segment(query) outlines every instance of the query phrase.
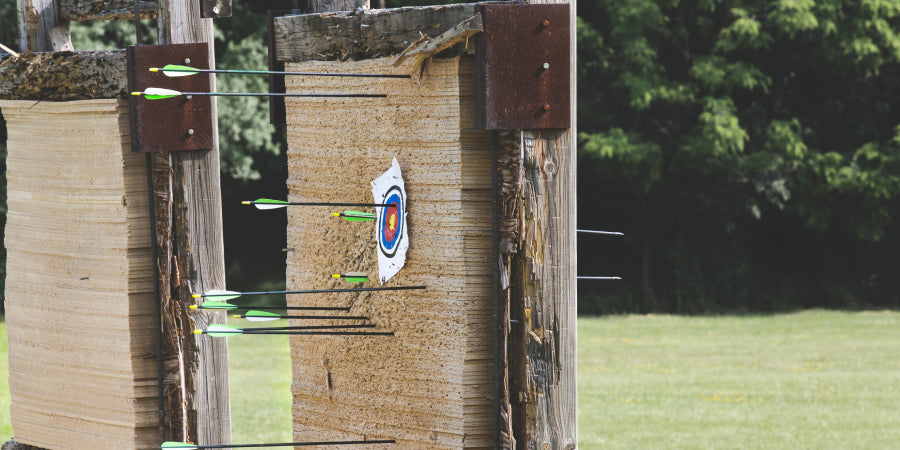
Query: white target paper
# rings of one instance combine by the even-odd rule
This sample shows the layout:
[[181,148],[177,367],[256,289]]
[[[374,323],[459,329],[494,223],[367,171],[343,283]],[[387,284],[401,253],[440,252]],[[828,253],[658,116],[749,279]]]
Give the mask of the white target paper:
[[390,204],[394,206],[377,208],[376,238],[378,245],[379,279],[382,284],[391,278],[404,267],[406,259],[406,253],[409,243],[407,232],[407,224],[406,193],[400,167],[395,157],[390,169],[371,182],[373,196],[375,203]]

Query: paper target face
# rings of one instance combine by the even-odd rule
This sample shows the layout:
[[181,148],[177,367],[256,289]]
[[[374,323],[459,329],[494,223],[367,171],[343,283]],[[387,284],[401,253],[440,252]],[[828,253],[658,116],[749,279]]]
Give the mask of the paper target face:
[[385,207],[379,207],[377,213],[376,239],[378,243],[379,280],[383,284],[401,270],[405,264],[408,245],[406,197],[404,183],[398,162],[394,157],[390,169],[376,179],[371,183],[373,198],[376,203],[392,205]]
[[399,186],[394,185],[389,188],[382,203],[394,205],[393,206],[380,208],[378,219],[378,239],[379,249],[382,254],[388,257],[394,257],[398,249],[403,238],[405,210],[403,206],[404,202],[403,193]]

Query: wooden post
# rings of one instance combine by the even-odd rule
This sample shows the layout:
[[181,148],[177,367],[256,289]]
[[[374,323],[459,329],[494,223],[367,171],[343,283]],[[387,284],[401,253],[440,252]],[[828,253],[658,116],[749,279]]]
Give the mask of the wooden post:
[[[225,313],[187,314],[186,306],[192,302],[191,294],[225,287],[216,101],[213,97],[211,111],[213,122],[211,151],[155,153],[152,157],[157,243],[157,268],[160,273],[160,291],[165,339],[183,339],[183,346],[174,354],[166,354],[166,380],[177,380],[167,390],[185,390],[179,395],[171,396],[167,410],[169,417],[180,418],[180,426],[172,426],[174,420],[169,420],[173,440],[190,441],[200,444],[230,444],[230,409],[228,383],[227,341],[190,333],[193,328],[203,328],[210,323],[225,323]],[[185,0],[161,0],[159,15],[159,39],[161,44],[205,42],[209,44],[209,68],[215,68],[212,19],[200,19],[200,2]],[[211,90],[215,91],[214,77],[211,81]]]
[[518,133],[500,133],[499,178],[501,192],[510,187],[517,195],[501,194],[500,249],[509,265],[510,289],[507,293],[508,304],[501,304],[501,318],[507,314],[520,322],[512,326],[508,346],[508,379],[511,408],[511,421],[508,425],[514,440],[504,444],[516,448],[539,449],[574,449],[577,445],[576,390],[577,251],[576,234],[576,156],[575,0],[540,0],[532,3],[570,3],[570,72],[571,124],[567,130],[522,130]]
[[43,52],[73,50],[69,32],[68,22],[59,18],[56,0],[18,0],[17,4],[20,48],[23,51]]
[[359,8],[369,9],[369,0],[310,0],[309,5],[310,13],[321,13],[341,11],[353,11]]

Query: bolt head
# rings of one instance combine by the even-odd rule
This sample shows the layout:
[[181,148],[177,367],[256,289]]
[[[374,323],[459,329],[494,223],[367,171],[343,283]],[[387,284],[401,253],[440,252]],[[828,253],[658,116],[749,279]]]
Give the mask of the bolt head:
[[550,21],[546,19],[544,21],[543,19],[542,26],[545,27],[549,27],[550,23]]

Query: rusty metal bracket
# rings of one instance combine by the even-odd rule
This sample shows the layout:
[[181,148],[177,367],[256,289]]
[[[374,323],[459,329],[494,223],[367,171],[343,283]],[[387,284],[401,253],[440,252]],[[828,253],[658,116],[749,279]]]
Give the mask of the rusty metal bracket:
[[[148,100],[142,97],[131,96],[131,135],[132,147],[135,152],[158,152],[200,150],[208,150],[213,147],[211,101],[209,96],[178,97],[159,100]],[[142,91],[149,87],[163,88],[186,92],[210,92],[210,74],[170,78],[161,73],[148,71],[152,67],[162,67],[168,64],[188,65],[200,69],[209,69],[208,47],[206,43],[189,44],[151,45],[131,46],[127,48],[127,61],[129,92]]]
[[476,84],[478,107],[476,118],[478,127],[484,129],[562,129],[570,127],[570,9],[568,4],[485,4],[480,6],[484,30],[479,40]]

